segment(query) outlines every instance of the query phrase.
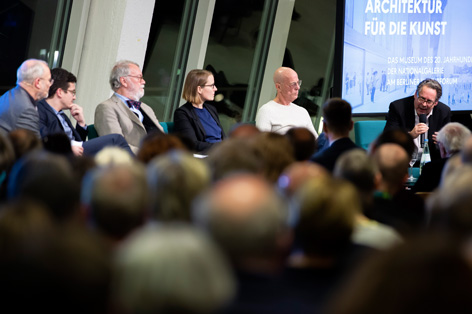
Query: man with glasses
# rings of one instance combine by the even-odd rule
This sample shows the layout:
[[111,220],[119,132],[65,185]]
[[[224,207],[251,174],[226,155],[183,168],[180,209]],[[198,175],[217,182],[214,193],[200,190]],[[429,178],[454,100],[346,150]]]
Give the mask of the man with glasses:
[[28,59],[21,64],[17,71],[17,86],[3,94],[0,98],[0,131],[6,134],[13,130],[20,129],[25,129],[30,130],[40,136],[39,129],[39,118],[36,105],[37,101],[47,97],[49,88],[53,82],[51,76],[50,69],[45,61],[34,59]]
[[114,93],[108,100],[104,101],[98,105],[95,111],[95,128],[100,136],[111,134],[121,134],[126,140],[134,153],[137,153],[142,140],[148,133],[155,132],[164,132],[152,108],[139,101],[144,95],[144,87],[146,82],[143,78],[142,72],[138,64],[127,60],[116,62],[111,72],[110,79],[110,84]]
[[[76,99],[76,85],[77,79],[73,74],[62,68],[56,68],[51,70],[51,75],[54,82],[49,89],[48,97],[42,100],[37,103],[39,118],[40,133],[43,138],[53,134],[61,133],[67,135],[71,143],[71,147],[72,151],[75,156],[89,155],[94,155],[99,151],[106,146],[117,146],[126,150],[132,154],[131,149],[122,135],[116,134],[111,134],[85,141],[88,134],[88,128],[85,121],[82,107],[74,103]],[[74,127],[65,112],[64,111],[69,110],[71,115],[76,121],[76,127]]]
[[[401,99],[395,101],[391,103],[388,112],[386,125],[384,130],[391,130],[397,128],[401,128],[407,130],[414,140],[419,152],[422,152],[420,140],[422,133],[428,140],[432,160],[439,159],[441,154],[436,146],[436,140],[437,132],[445,125],[451,121],[451,112],[449,107],[438,100],[442,97],[442,88],[439,82],[433,79],[428,78],[419,83],[414,95]],[[420,115],[426,114],[426,123],[420,123]]]
[[296,127],[303,127],[309,129],[317,139],[318,135],[315,130],[311,119],[307,110],[293,103],[294,100],[298,98],[298,95],[302,81],[298,79],[298,75],[293,69],[286,67],[279,67],[274,74],[274,81],[277,92],[275,99],[270,101],[259,108],[256,117],[256,125],[261,131],[276,132],[274,133],[284,134],[290,129]]

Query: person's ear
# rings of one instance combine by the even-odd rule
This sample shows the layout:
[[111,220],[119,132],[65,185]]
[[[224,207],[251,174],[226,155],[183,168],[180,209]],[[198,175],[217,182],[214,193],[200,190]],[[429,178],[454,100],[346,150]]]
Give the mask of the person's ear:
[[125,77],[120,77],[119,80],[122,86],[127,87],[128,85]]

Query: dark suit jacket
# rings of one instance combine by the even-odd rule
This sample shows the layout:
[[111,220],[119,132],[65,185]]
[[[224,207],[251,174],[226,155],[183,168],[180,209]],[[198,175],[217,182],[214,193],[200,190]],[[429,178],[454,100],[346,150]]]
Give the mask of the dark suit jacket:
[[[389,109],[387,116],[387,121],[384,130],[391,130],[397,128],[405,129],[409,132],[415,127],[415,120],[414,97],[410,96],[402,99],[397,100],[391,103]],[[432,135],[437,132],[446,124],[450,122],[451,118],[451,112],[449,107],[440,101],[433,109],[433,113],[429,120],[428,140],[432,160],[436,160],[440,158],[440,154],[438,149],[432,139]]]
[[[45,100],[40,100],[37,104],[40,123],[40,131],[41,137],[45,137],[51,134],[60,133],[65,133],[62,125],[54,110]],[[73,133],[74,140],[79,141],[85,141],[89,130],[80,127],[77,123],[75,129],[70,120],[66,115],[64,118],[71,129]]]
[[[195,112],[191,103],[188,102],[183,105],[174,112],[174,133],[177,133],[189,139],[194,144],[194,149],[198,152],[207,152],[211,148],[214,143],[205,142],[206,134],[203,126],[201,123],[199,118]],[[204,103],[202,107],[206,108],[217,124],[221,128],[223,140],[226,136],[222,127],[215,107],[211,105]]]
[[438,187],[440,182],[443,169],[445,165],[449,158],[441,158],[436,160],[435,160],[425,164],[422,169],[421,174],[418,179],[418,180],[412,188],[412,192],[431,192]]
[[320,152],[315,154],[311,159],[311,161],[315,162],[323,166],[331,172],[334,170],[335,164],[339,156],[343,153],[349,150],[356,148],[361,148],[355,144],[350,138],[346,137],[347,138],[342,138],[337,140],[330,146],[324,150]]

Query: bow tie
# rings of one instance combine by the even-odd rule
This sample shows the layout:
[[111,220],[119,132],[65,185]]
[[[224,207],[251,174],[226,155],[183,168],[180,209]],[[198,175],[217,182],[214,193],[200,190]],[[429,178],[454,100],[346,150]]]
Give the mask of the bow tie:
[[127,99],[127,103],[130,108],[134,108],[138,110],[140,109],[141,103],[140,101],[128,100]]

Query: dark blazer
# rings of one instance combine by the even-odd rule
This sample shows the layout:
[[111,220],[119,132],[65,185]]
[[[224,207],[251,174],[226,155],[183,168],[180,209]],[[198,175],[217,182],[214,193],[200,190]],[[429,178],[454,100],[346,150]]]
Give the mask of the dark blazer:
[[449,158],[441,158],[436,160],[435,160],[425,164],[422,169],[421,174],[412,189],[413,192],[431,192],[438,187],[441,179],[442,172],[446,163]]
[[343,153],[349,150],[356,148],[361,148],[355,144],[350,138],[346,137],[337,140],[330,146],[324,150],[315,154],[311,159],[311,161],[315,162],[323,166],[331,172],[334,170],[335,164],[339,156]]
[[[207,152],[212,147],[214,143],[209,143],[205,141],[206,135],[204,128],[191,103],[188,102],[183,105],[174,112],[174,133],[177,133],[184,137],[188,138],[194,144],[194,149],[198,152]],[[215,107],[206,103],[202,104],[208,111],[222,131],[222,139],[227,138],[223,130]]]
[[[45,137],[51,134],[60,133],[65,133],[62,125],[54,110],[45,100],[40,100],[37,104],[40,123],[40,131],[41,137]],[[64,118],[71,129],[73,133],[74,140],[79,141],[85,141],[89,130],[80,127],[77,123],[75,129],[70,120],[66,115]]]
[[[390,105],[386,123],[384,130],[391,130],[397,128],[405,129],[409,132],[415,127],[415,120],[414,97],[410,96],[405,98],[394,101]],[[438,148],[433,144],[432,135],[437,132],[446,124],[450,122],[451,118],[451,111],[449,107],[442,102],[438,102],[438,104],[434,107],[432,116],[430,117],[429,122],[428,139],[431,157],[432,160],[436,160],[440,158],[440,154]]]

